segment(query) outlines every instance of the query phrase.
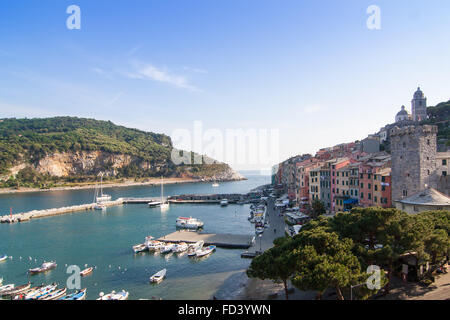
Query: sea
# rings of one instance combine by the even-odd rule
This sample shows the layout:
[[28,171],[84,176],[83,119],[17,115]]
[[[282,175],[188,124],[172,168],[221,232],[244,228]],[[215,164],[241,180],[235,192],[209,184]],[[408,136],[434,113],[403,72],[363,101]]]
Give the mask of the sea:
[[[251,261],[240,257],[243,249],[218,249],[210,256],[198,260],[173,254],[157,255],[150,253],[134,254],[132,246],[144,242],[146,236],[160,237],[176,231],[175,223],[178,216],[192,216],[205,222],[204,232],[254,235],[254,227],[247,219],[250,210],[249,205],[231,205],[224,207],[208,204],[174,204],[166,211],[162,212],[160,208],[150,208],[144,204],[129,204],[109,208],[105,211],[88,211],[38,219],[16,224],[0,224],[0,255],[6,254],[10,257],[4,262],[0,262],[0,276],[5,284],[21,285],[31,281],[33,285],[57,283],[62,287],[73,283],[73,270],[95,267],[91,275],[81,278],[81,288],[87,288],[87,300],[96,300],[100,293],[125,290],[129,292],[129,299],[198,300],[233,298],[242,289],[245,270]],[[14,213],[68,206],[94,202],[94,189],[8,194],[0,195],[0,215],[9,213],[11,207]],[[213,188],[211,183],[168,184],[164,186],[164,195],[234,193],[246,193],[259,186],[270,183],[270,177],[251,172],[243,172],[248,180],[231,182],[222,182],[219,187]],[[122,197],[160,197],[160,186],[131,186],[103,189],[114,199]],[[45,261],[56,261],[57,269],[42,274],[29,276],[28,270],[39,266]],[[163,268],[167,269],[167,277],[161,284],[149,284],[149,277]]]

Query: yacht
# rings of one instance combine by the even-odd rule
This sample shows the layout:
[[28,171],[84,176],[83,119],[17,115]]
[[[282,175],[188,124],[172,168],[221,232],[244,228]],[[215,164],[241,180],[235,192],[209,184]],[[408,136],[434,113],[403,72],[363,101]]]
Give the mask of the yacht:
[[179,217],[176,222],[176,227],[186,229],[195,229],[202,228],[204,225],[205,224],[201,221],[195,218],[189,217],[190,218],[183,217]]
[[54,262],[44,262],[41,267],[30,269],[29,268],[29,273],[31,274],[35,274],[44,272],[48,271],[57,267],[57,264]]
[[223,206],[227,206],[229,203],[227,199],[223,199],[220,201],[220,205]]

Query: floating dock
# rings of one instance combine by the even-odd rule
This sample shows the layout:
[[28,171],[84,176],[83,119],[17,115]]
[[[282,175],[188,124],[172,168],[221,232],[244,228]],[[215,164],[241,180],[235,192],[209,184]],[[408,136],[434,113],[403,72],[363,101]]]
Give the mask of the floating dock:
[[253,236],[249,235],[220,234],[201,233],[188,231],[177,231],[156,240],[166,242],[180,243],[178,242],[195,243],[203,239],[205,245],[214,245],[222,248],[247,249],[253,245]]

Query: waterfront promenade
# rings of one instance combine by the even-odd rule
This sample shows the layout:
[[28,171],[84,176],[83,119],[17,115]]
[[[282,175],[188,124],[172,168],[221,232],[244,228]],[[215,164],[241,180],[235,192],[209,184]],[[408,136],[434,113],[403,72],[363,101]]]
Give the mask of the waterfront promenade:
[[279,211],[274,209],[274,201],[270,198],[267,203],[267,209],[266,218],[269,222],[269,226],[260,237],[256,235],[254,246],[249,249],[248,252],[249,255],[255,255],[259,252],[263,252],[273,247],[273,241],[278,238],[285,236],[285,224],[284,217],[279,215]]

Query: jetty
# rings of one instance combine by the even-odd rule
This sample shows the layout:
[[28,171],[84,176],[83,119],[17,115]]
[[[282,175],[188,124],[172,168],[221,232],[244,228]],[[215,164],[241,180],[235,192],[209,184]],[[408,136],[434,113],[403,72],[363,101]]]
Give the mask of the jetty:
[[221,234],[203,233],[181,230],[169,234],[156,240],[164,242],[181,243],[179,242],[194,243],[203,240],[205,245],[214,245],[218,247],[224,248],[243,249],[247,249],[253,245],[254,236],[250,235]]

